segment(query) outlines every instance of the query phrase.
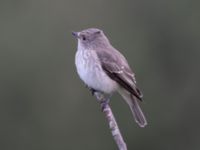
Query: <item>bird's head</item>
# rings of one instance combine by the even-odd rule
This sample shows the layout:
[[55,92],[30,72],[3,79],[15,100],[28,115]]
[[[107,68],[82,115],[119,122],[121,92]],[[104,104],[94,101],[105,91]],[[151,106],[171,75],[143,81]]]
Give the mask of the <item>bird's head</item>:
[[95,28],[88,28],[90,29],[86,29],[79,32],[72,32],[72,35],[78,39],[78,43],[80,47],[81,46],[86,49],[90,49],[105,47],[109,46],[110,44],[107,38],[103,32],[102,30]]

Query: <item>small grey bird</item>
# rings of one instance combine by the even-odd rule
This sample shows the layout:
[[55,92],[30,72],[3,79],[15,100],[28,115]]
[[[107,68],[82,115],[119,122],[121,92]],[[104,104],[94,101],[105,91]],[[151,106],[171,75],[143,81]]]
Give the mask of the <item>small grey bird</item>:
[[92,91],[96,91],[101,92],[105,94],[111,95],[113,92],[117,91],[125,100],[129,106],[136,121],[140,127],[145,127],[147,124],[145,117],[138,103],[138,100],[142,100],[142,94],[136,86],[136,82],[134,74],[129,66],[127,61],[124,56],[111,45],[108,39],[105,35],[102,30],[94,28],[90,28],[79,32],[71,32],[78,40],[78,46],[75,58],[75,62],[78,74],[83,81]]

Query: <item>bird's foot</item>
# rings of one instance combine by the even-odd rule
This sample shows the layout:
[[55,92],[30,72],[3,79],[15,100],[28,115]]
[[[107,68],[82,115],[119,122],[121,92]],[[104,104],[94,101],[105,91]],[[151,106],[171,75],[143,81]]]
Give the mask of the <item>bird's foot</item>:
[[93,97],[95,94],[95,92],[98,92],[96,90],[92,88],[87,85],[85,85],[87,89],[88,88],[89,89]]
[[97,91],[95,89],[91,88],[89,89],[91,92],[92,96],[94,96]]
[[101,92],[89,87],[89,86],[86,85],[86,86],[90,91],[92,94],[92,95],[96,97],[98,102],[99,102],[101,106],[101,110],[104,111],[104,110],[107,106],[110,100],[110,96],[108,97],[107,97]]

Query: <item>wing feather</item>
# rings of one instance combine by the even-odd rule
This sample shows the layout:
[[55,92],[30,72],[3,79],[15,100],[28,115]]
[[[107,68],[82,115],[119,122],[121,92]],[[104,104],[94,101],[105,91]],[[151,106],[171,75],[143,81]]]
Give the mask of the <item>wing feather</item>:
[[117,51],[114,51],[119,53],[109,53],[109,51],[100,51],[102,52],[97,51],[97,55],[101,63],[103,69],[110,78],[115,81],[122,87],[128,91],[140,100],[142,100],[142,94],[138,88],[136,86],[136,82],[134,74],[130,68],[126,60],[122,54]]

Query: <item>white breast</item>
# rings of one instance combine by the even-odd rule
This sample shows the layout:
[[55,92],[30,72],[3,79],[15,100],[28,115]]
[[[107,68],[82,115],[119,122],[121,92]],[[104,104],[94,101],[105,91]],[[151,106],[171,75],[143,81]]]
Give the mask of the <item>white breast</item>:
[[96,90],[98,90],[107,93],[111,93],[117,89],[117,83],[108,77],[106,73],[103,71],[96,53],[92,50],[83,50],[79,49],[76,53],[75,63],[76,65],[77,71],[80,77],[84,82],[86,84],[90,87]]

